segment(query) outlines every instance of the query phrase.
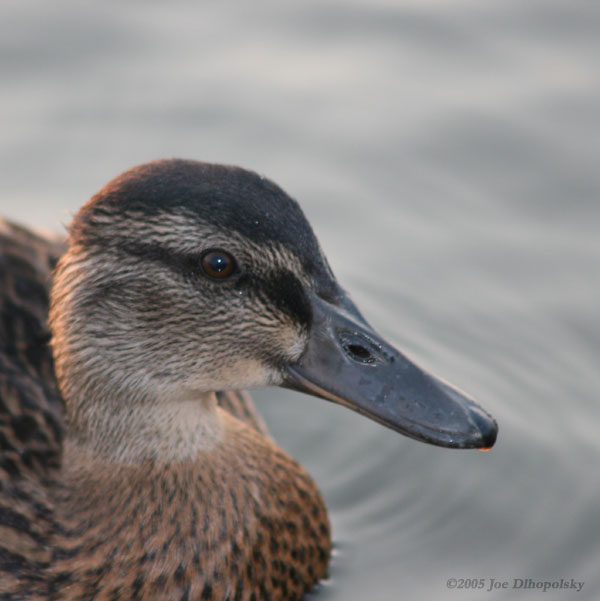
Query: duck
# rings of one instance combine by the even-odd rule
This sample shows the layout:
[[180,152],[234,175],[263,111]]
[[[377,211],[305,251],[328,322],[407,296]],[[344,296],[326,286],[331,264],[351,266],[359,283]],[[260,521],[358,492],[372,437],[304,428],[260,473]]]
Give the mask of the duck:
[[163,159],[139,165],[116,177],[83,205],[68,228],[68,239],[49,238],[7,221],[0,228],[0,599],[270,601],[300,599],[326,577],[331,553],[331,529],[323,497],[305,469],[275,444],[246,390],[266,386],[288,387],[341,405],[415,440],[447,448],[491,448],[497,437],[497,422],[469,396],[428,372],[374,331],[338,282],[299,204],[270,179],[238,167],[181,159]]

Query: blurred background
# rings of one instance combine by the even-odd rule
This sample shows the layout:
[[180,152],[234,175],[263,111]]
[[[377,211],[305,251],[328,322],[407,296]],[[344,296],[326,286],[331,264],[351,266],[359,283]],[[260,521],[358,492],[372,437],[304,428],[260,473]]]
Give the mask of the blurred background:
[[[276,440],[306,466],[320,486],[330,507],[336,547],[329,579],[314,593],[315,601],[600,599],[600,440],[600,173],[600,4],[592,2],[492,0],[346,0],[287,2],[255,0],[251,3],[183,2],[10,2],[0,3],[0,214],[30,225],[59,232],[75,210],[109,179],[130,166],[154,158],[176,156],[241,165],[271,177],[302,203],[337,275],[374,326],[428,368],[470,392],[496,417],[501,428],[497,445],[490,453],[439,449],[414,442],[346,410],[309,397],[275,389],[255,394]],[[448,578],[491,578],[509,582],[508,588],[491,592],[447,589]],[[583,591],[512,588],[514,579],[584,581]]]

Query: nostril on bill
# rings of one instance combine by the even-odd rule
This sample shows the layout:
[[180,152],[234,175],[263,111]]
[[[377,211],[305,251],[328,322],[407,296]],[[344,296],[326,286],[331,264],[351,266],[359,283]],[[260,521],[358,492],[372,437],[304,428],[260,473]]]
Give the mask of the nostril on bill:
[[373,360],[373,358],[369,350],[362,346],[357,344],[350,344],[346,346],[346,349],[351,356],[356,360],[363,362],[369,362]]
[[365,364],[373,364],[379,361],[379,355],[374,344],[359,332],[346,330],[338,332],[338,338],[347,356],[354,361]]

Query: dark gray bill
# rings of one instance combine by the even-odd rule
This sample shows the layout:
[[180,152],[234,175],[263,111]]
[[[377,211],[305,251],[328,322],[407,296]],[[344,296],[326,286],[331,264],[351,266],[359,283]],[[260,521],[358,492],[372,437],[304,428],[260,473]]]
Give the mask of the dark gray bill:
[[306,350],[298,362],[284,369],[284,386],[344,405],[398,432],[426,443],[453,448],[491,448],[496,440],[497,426],[495,420],[464,393],[424,370],[384,340],[367,324],[349,298],[345,297],[335,306],[312,294],[313,321]]

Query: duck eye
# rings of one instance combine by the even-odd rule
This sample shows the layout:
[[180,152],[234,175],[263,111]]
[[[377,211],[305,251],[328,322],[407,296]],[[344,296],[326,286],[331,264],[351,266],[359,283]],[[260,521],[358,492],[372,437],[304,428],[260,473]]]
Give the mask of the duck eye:
[[222,250],[212,250],[207,252],[202,256],[201,263],[202,268],[205,274],[212,278],[219,279],[225,279],[229,277],[234,273],[236,266],[236,261],[232,255]]

